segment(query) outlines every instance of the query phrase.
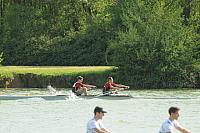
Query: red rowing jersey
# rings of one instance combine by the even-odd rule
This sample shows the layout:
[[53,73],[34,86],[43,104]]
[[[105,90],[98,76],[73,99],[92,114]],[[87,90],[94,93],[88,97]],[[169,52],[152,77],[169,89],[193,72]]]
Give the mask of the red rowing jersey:
[[75,92],[76,91],[82,87],[84,87],[82,83],[78,82],[76,82],[75,84],[74,82],[73,88],[75,88]]
[[117,84],[113,83],[106,82],[104,86],[104,91],[109,91],[111,88],[111,86],[116,87],[117,87]]

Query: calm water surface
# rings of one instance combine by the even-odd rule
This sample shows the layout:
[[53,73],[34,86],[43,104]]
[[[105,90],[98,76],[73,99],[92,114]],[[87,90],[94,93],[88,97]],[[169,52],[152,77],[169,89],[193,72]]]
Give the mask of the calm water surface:
[[[86,133],[86,125],[88,120],[93,117],[93,110],[96,105],[101,106],[109,113],[106,113],[103,119],[104,125],[113,133],[158,133],[161,124],[168,115],[167,109],[171,106],[177,106],[181,108],[179,120],[180,124],[188,129],[193,133],[200,133],[200,90],[180,90],[176,91],[170,90],[165,91],[161,90],[137,90],[124,92],[122,93],[129,93],[135,97],[135,98],[124,100],[110,100],[94,98],[92,99],[72,99],[48,101],[40,98],[23,99],[19,100],[0,101],[0,133]],[[23,95],[30,94],[28,95],[41,94],[49,94],[48,90],[42,90],[34,89],[30,90],[24,89],[15,90],[11,89],[12,90],[0,90],[0,95],[8,94],[9,95],[15,94],[16,95]],[[62,93],[69,93],[69,91],[62,90]],[[94,94],[101,91],[90,91]],[[176,130],[175,133],[179,133]]]

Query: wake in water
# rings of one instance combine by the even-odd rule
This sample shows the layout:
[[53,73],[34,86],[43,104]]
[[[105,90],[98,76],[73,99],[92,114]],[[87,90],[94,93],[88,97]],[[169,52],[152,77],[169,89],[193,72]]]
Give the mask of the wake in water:
[[77,96],[72,92],[68,92],[67,94],[60,91],[58,91],[50,85],[48,85],[47,88],[49,90],[52,95],[66,95],[66,100],[79,100],[84,98],[80,98]]
[[57,92],[55,88],[54,88],[50,85],[48,85],[47,88],[50,92],[50,93],[55,95]]
[[74,92],[69,92],[68,95],[68,99],[71,100],[75,100],[80,98],[73,93]]

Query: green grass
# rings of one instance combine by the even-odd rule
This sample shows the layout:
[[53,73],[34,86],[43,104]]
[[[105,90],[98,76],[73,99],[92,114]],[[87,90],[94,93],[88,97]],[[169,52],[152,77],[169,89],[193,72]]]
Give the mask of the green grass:
[[47,76],[51,76],[66,75],[73,76],[71,75],[86,74],[99,74],[112,71],[115,69],[116,69],[116,67],[110,66],[72,66],[68,67],[62,66],[0,66],[0,78],[7,77],[13,77],[14,74],[25,74],[30,73],[38,75]]

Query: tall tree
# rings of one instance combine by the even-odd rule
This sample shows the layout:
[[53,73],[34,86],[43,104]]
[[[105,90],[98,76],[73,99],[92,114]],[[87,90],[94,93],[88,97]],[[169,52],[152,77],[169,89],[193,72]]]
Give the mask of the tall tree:
[[105,65],[104,53],[109,39],[110,32],[108,28],[109,20],[107,8],[112,2],[112,0],[105,2],[104,0],[98,1],[87,1],[61,0],[57,1],[53,0],[29,0],[31,1],[23,0],[10,0],[6,6],[2,30],[3,36],[3,42],[2,47],[4,54],[4,59],[3,64],[8,65]]
[[150,87],[159,87],[163,86],[167,87],[172,86],[170,87],[184,86],[184,81],[188,81],[189,77],[187,76],[191,64],[193,63],[194,59],[192,55],[192,49],[195,44],[194,40],[195,36],[193,27],[183,26],[182,8],[179,3],[179,1],[158,0],[147,1],[139,0],[135,1],[129,0],[122,1],[124,2],[118,1],[116,3],[117,9],[120,14],[119,15],[115,15],[119,23],[115,26],[120,28],[118,32],[118,37],[112,43],[110,48],[113,53],[111,57],[114,65],[119,66],[119,71],[122,79],[129,79],[125,81],[130,82],[133,86]]

